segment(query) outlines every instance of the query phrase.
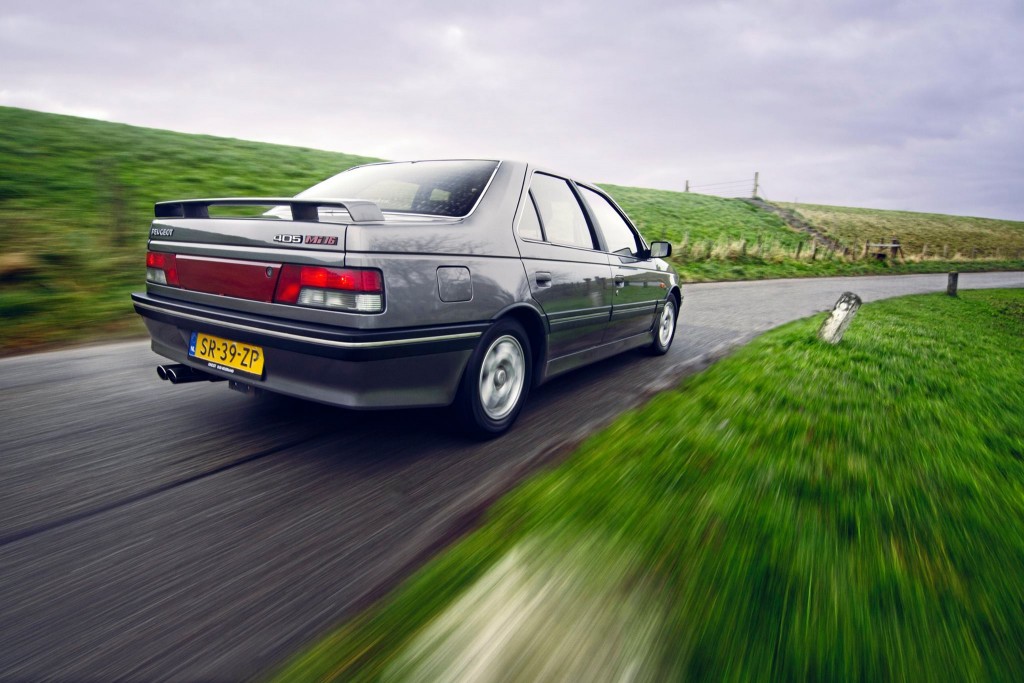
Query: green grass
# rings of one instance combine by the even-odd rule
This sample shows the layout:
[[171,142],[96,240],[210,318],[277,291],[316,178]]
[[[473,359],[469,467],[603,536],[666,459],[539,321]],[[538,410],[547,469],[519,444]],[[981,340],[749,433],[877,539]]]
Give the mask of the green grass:
[[433,561],[374,609],[303,653],[278,674],[279,680],[454,680],[458,671],[478,680],[498,670],[513,680],[533,680],[546,670],[571,679],[610,680],[628,672],[638,680],[746,681],[773,680],[1024,680],[1024,291],[1015,289],[905,298],[864,305],[839,347],[826,346],[814,339],[821,315],[777,329],[590,438],[564,465],[537,476],[495,505],[483,526]]
[[291,195],[332,174],[372,159],[309,149],[171,132],[4,107],[0,107],[0,254],[0,311],[5,323],[0,330],[0,351],[22,350],[47,344],[141,333],[142,327],[130,307],[129,293],[143,288],[145,243],[155,201],[174,198],[251,195]]
[[648,239],[669,241],[675,244],[702,245],[707,243],[748,241],[752,250],[759,239],[765,244],[775,244],[792,251],[798,243],[807,241],[805,236],[792,230],[778,216],[758,209],[740,199],[728,199],[705,195],[602,184],[602,188],[612,195]]
[[1024,222],[912,212],[799,204],[778,204],[797,212],[806,220],[860,254],[865,242],[887,242],[895,236],[899,239],[907,255],[918,257],[927,246],[927,255],[934,257],[952,257],[958,253],[964,257],[981,256],[1019,260],[1024,252]]

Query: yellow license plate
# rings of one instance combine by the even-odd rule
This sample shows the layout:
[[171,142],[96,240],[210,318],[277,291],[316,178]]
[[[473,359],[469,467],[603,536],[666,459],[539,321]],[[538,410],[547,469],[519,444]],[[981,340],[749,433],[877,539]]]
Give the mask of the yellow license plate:
[[213,368],[232,373],[236,371],[246,374],[262,377],[264,365],[264,356],[262,347],[255,346],[202,333],[192,332],[189,349],[189,356],[205,361]]

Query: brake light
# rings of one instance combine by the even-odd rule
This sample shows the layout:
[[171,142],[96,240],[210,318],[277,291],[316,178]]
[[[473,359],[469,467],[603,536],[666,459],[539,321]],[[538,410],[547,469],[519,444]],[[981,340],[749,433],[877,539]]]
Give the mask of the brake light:
[[148,251],[146,259],[146,281],[158,284],[179,287],[180,283],[178,274],[175,254],[171,253]]
[[371,269],[332,268],[286,264],[281,269],[274,298],[275,302],[304,306],[360,312],[375,313],[383,311],[383,283],[381,271]]

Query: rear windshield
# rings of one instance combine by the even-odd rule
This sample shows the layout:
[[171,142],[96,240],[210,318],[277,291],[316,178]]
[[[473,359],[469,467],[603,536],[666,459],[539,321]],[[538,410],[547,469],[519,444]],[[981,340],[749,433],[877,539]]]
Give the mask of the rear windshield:
[[326,180],[300,193],[296,197],[326,199],[363,199],[375,202],[385,211],[455,217],[465,216],[472,210],[498,165],[498,161],[461,160],[390,163],[356,167]]

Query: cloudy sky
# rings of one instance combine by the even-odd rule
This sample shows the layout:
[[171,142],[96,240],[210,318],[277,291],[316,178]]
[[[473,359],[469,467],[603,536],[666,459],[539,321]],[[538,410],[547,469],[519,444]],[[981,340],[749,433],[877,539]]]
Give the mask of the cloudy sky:
[[[109,2],[3,0],[0,11],[0,104],[93,117],[147,126],[308,146],[387,158],[506,157],[529,160],[593,181],[673,189],[751,178],[756,169],[769,199],[1024,219],[1024,4],[1019,0],[796,2],[773,0],[728,2],[682,1],[411,2],[178,0]],[[750,191],[740,184],[718,189]]]

